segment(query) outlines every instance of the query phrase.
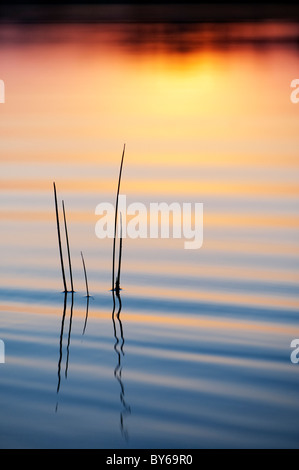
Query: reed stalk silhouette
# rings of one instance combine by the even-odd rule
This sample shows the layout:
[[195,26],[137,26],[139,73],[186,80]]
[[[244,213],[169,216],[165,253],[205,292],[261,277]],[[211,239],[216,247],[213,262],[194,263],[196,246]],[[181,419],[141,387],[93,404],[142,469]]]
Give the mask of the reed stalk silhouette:
[[86,291],[87,295],[86,296],[87,300],[86,309],[85,324],[84,322],[83,332],[82,334],[84,335],[87,323],[88,316],[89,302],[91,296],[90,296],[89,292],[87,276],[85,263],[82,251],[81,252],[81,256],[83,265],[84,275],[85,275]]
[[68,256],[69,268],[70,274],[71,288],[71,292],[74,293],[73,279],[72,272],[71,260],[69,243],[68,234],[66,217],[65,210],[64,201],[62,201],[63,212],[64,220],[65,232],[67,248]]
[[114,230],[113,251],[112,272],[112,290],[114,290],[115,272],[115,252],[116,232],[117,224],[118,204],[119,194],[121,179],[122,170],[125,151],[125,144],[124,144],[121,161],[119,175],[117,191],[116,198],[115,211]]
[[57,195],[55,182],[53,182],[54,192],[55,203],[56,217],[57,226],[58,242],[59,246],[60,258],[62,274],[64,288],[64,292],[67,292],[67,287],[65,275],[63,258],[61,240],[60,227],[59,220],[59,216],[57,200]]
[[115,286],[116,293],[119,293],[120,287],[120,279],[121,267],[122,249],[122,215],[120,211],[120,235],[119,254],[118,270]]

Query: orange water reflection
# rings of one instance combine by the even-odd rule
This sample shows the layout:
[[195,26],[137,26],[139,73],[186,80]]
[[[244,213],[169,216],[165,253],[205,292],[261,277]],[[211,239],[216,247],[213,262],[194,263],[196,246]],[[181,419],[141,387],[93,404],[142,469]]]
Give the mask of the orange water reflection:
[[[23,30],[24,38],[30,36],[30,42],[5,44],[0,53],[1,71],[7,86],[6,106],[1,108],[1,158],[41,162],[51,159],[55,161],[97,161],[99,165],[109,161],[117,161],[120,147],[125,140],[129,144],[131,162],[149,162],[173,164],[196,162],[202,165],[210,160],[217,164],[228,159],[233,164],[247,164],[253,160],[258,163],[281,160],[290,161],[297,153],[298,144],[297,123],[297,108],[289,100],[290,82],[297,72],[297,49],[278,47],[260,48],[248,46],[219,50],[214,47],[196,47],[186,54],[170,54],[162,48],[146,50],[136,55],[121,42],[124,26],[115,27],[100,26],[98,31],[83,29],[84,39],[79,41],[73,26],[44,26],[42,37],[40,29]],[[78,25],[78,35],[82,32]],[[53,39],[47,43],[46,37]],[[273,31],[274,25],[268,26]]]

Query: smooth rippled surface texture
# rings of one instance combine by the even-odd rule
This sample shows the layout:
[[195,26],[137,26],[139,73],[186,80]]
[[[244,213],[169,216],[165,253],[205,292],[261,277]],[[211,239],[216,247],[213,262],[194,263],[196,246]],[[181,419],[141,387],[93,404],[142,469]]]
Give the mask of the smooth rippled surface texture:
[[[298,298],[299,264],[299,198],[298,121],[299,106],[290,101],[290,83],[298,71],[298,26],[268,23],[260,25],[192,26],[180,29],[164,25],[59,25],[1,26],[0,41],[1,78],[5,83],[6,103],[0,105],[1,160],[0,171],[0,338],[5,342],[5,364],[0,364],[0,446],[4,448],[165,448],[298,447],[299,443],[299,365],[290,361],[292,339],[299,337]],[[147,208],[151,202],[204,203],[204,241],[201,250],[185,250],[184,239],[123,239],[121,305],[116,297],[114,315],[111,289],[112,239],[97,239],[95,207],[101,202],[114,202],[123,143],[127,143],[121,187],[129,202],[142,202]],[[63,295],[52,183],[56,181],[61,218],[61,199],[65,202],[72,259],[75,294]],[[80,251],[84,253],[91,297],[87,299]],[[62,232],[68,286],[69,282],[64,236]]]

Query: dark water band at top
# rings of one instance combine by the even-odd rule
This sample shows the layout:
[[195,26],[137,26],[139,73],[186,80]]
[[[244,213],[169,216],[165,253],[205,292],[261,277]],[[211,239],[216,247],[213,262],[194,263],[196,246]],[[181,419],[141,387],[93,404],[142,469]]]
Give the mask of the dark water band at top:
[[155,3],[141,4],[135,1],[128,2],[119,0],[112,2],[89,1],[87,5],[80,1],[64,1],[62,5],[48,3],[44,5],[23,0],[13,0],[0,6],[0,21],[23,22],[112,22],[124,21],[139,22],[206,22],[213,21],[217,22],[238,21],[258,21],[270,19],[275,20],[299,20],[299,10],[298,5],[291,4],[259,3],[252,4],[248,3],[232,2],[217,5],[189,1],[187,6],[181,2],[171,2],[163,1],[163,4]]

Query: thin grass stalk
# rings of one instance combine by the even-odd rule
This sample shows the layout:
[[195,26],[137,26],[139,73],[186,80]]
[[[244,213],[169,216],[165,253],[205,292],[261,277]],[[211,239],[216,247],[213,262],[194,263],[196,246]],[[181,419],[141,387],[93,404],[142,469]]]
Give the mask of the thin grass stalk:
[[114,231],[113,250],[112,272],[112,290],[114,289],[115,273],[115,246],[116,236],[117,220],[118,206],[118,202],[120,186],[122,170],[124,157],[125,151],[125,144],[124,144],[121,162],[119,174],[118,184],[116,197],[115,214]]
[[53,182],[54,190],[55,204],[56,214],[57,230],[58,236],[58,240],[60,256],[61,265],[62,275],[64,287],[64,292],[67,292],[67,288],[65,275],[63,258],[61,240],[60,228],[59,219],[58,206],[57,202],[57,198],[56,187],[55,182]]
[[67,248],[68,256],[69,268],[70,274],[71,288],[71,292],[74,292],[73,279],[72,272],[71,259],[70,252],[68,235],[67,224],[66,218],[65,211],[64,201],[62,201],[63,211],[64,220],[65,232]]
[[121,267],[122,249],[122,215],[120,211],[120,237],[119,252],[119,256],[118,271],[116,280],[116,284],[115,288],[119,291],[120,287],[120,279]]
[[85,263],[82,251],[81,250],[81,255],[83,266],[83,267],[85,278],[86,287],[87,297],[90,297],[89,292],[88,283],[86,269]]

